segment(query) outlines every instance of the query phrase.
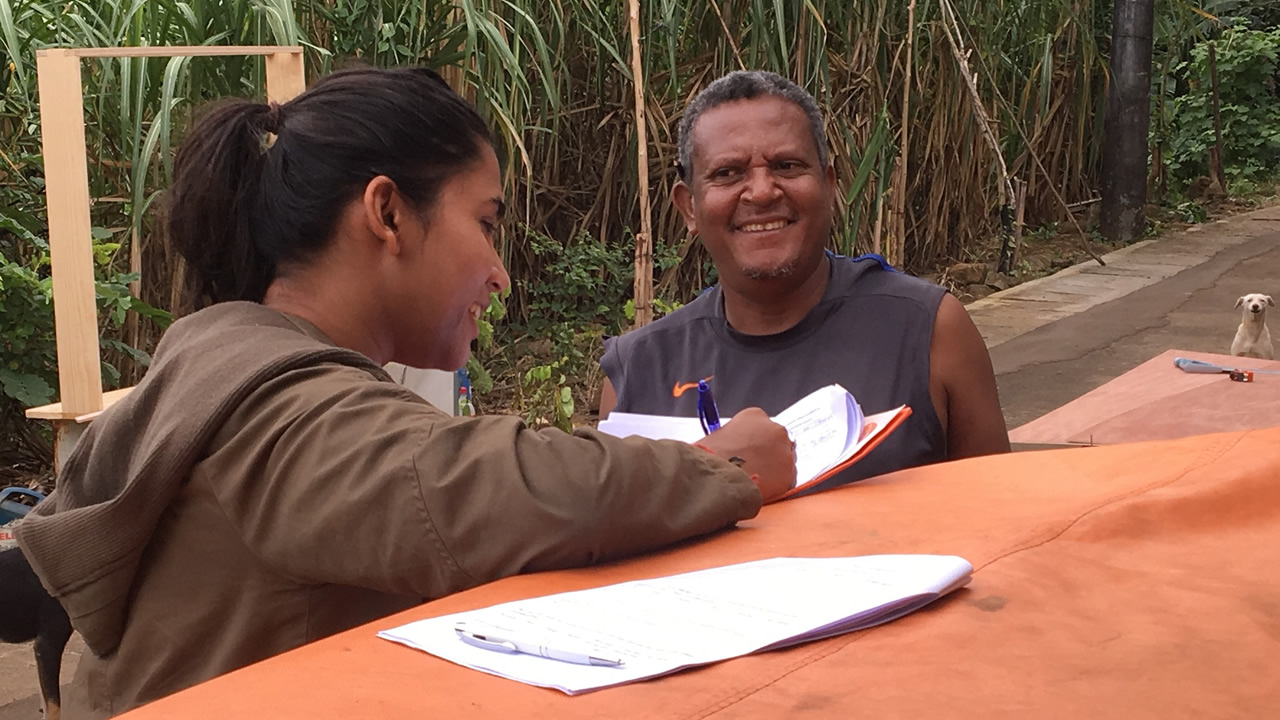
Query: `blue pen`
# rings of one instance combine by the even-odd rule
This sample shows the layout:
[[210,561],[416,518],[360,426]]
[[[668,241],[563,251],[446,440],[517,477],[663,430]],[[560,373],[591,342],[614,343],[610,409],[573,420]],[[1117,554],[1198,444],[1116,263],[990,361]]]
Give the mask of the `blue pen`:
[[709,434],[719,429],[721,425],[717,408],[709,385],[706,380],[698,380],[698,409],[700,422],[705,433]]
[[1280,371],[1245,368],[1232,368],[1205,361],[1179,357],[1174,360],[1175,366],[1187,373],[1230,373],[1234,371],[1244,371],[1263,374],[1280,374]]

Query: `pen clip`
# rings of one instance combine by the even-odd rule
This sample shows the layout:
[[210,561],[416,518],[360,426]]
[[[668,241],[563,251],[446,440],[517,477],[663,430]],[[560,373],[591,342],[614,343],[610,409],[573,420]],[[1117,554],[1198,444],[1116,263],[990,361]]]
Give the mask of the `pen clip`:
[[472,631],[464,627],[461,622],[453,628],[459,638],[470,645],[483,649],[509,653],[518,653],[519,649],[514,643],[496,638],[492,638],[482,633]]
[[553,660],[591,666],[620,667],[626,663],[620,659],[598,657],[588,652],[559,649],[538,643],[521,643],[515,640],[505,639],[488,632],[469,629],[465,622],[457,622],[454,627],[455,632],[462,641],[477,648],[511,654],[523,654],[542,657]]
[[716,405],[708,382],[704,379],[698,381],[698,413],[701,426],[705,434],[709,434],[719,429],[721,424]]

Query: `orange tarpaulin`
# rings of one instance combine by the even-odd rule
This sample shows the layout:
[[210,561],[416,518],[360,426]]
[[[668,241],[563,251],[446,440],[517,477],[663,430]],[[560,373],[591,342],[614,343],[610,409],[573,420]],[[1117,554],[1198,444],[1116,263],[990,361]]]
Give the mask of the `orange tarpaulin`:
[[[734,530],[669,551],[603,567],[510,578],[413,609],[225,676],[130,713],[128,718],[532,718],[571,720],[576,718],[1099,717],[1276,717],[1280,703],[1280,428],[1155,443],[1013,454],[919,468],[771,506]],[[775,556],[835,556],[901,552],[961,555],[976,566],[972,584],[922,611],[877,628],[575,697],[486,675],[377,638],[374,632],[418,619],[522,598]]]

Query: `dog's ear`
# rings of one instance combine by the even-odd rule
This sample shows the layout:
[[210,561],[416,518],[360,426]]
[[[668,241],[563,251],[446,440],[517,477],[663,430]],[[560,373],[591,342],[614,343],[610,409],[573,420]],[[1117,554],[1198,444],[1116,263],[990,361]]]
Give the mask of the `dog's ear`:
[[1234,305],[1235,309],[1241,307],[1244,301],[1244,296],[1240,296],[1236,301]]
[[1275,306],[1275,302],[1273,301],[1272,297],[1268,295],[1269,296],[1264,296],[1268,305],[1271,306]]

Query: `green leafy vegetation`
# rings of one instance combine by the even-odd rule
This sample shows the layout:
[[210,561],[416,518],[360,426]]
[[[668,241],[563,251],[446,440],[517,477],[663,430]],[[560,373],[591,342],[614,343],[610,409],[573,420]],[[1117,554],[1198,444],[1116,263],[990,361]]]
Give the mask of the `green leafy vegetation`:
[[1277,81],[1280,77],[1280,26],[1265,31],[1248,29],[1240,22],[1228,26],[1219,36],[1197,43],[1191,50],[1189,58],[1174,69],[1186,82],[1187,92],[1174,99],[1169,164],[1169,172],[1180,186],[1188,185],[1197,177],[1208,174],[1207,160],[1209,149],[1215,142],[1212,90],[1209,62],[1209,44],[1215,47],[1224,151],[1223,164],[1229,186],[1235,190],[1237,181],[1244,181],[1238,189],[1247,192],[1259,181],[1275,174],[1280,166],[1280,94],[1277,90]]
[[[512,220],[498,248],[513,278],[513,293],[490,304],[470,371],[481,411],[508,410],[540,423],[559,424],[590,409],[601,379],[596,364],[604,339],[632,323],[634,236],[640,216],[626,2],[573,0],[0,0],[0,402],[0,431],[18,447],[0,466],[47,467],[47,431],[22,420],[22,407],[57,398],[35,53],[44,47],[302,44],[310,77],[355,63],[434,66],[488,117],[498,142]],[[849,255],[874,249],[884,238],[890,177],[904,147],[909,169],[904,200],[906,268],[923,273],[951,260],[977,257],[996,231],[998,196],[994,156],[983,140],[936,2],[916,4],[910,49],[906,2],[834,0],[645,0],[641,19],[653,223],[656,315],[668,313],[716,281],[713,266],[667,199],[675,177],[675,129],[689,96],[715,76],[743,67],[773,70],[799,81],[829,110],[827,129],[840,189],[833,248]],[[265,72],[261,58],[86,60],[83,65],[87,149],[106,385],[135,383],[171,313],[181,314],[180,267],[158,222],[175,147],[198,106],[225,95],[262,96]],[[1074,0],[1004,2],[953,0],[961,37],[1011,172],[1028,183],[1026,222],[1035,228],[1064,220],[1056,193],[1075,203],[1097,193],[1111,4]],[[1157,2],[1154,143],[1177,184],[1203,173],[1206,132],[1204,41],[1217,41],[1227,166],[1233,193],[1266,186],[1265,169],[1276,166],[1276,4],[1261,0]]]

